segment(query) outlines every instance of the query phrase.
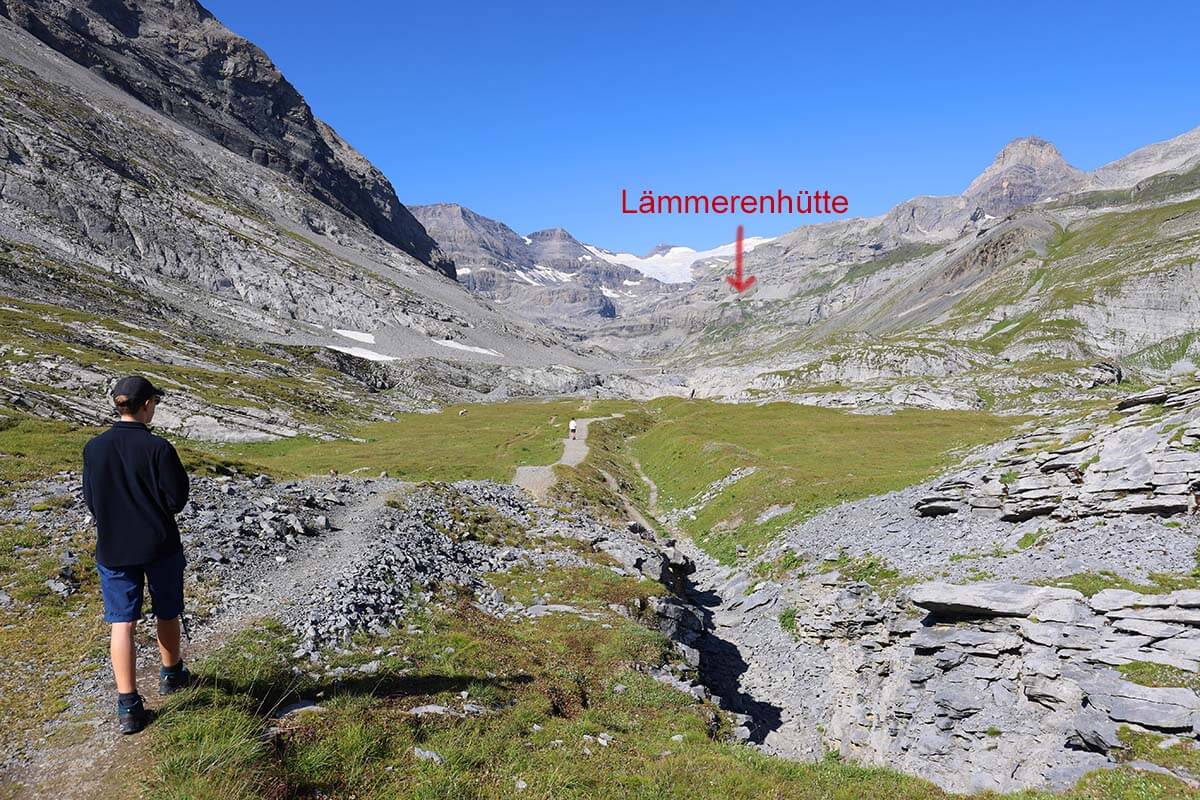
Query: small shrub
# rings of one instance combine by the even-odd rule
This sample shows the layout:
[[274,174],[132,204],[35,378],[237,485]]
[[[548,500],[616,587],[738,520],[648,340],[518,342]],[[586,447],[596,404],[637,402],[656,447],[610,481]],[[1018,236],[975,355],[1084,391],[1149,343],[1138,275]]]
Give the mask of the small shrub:
[[1023,550],[1028,549],[1042,543],[1049,533],[1046,529],[1040,528],[1035,531],[1024,534],[1018,541],[1017,545],[1019,549]]
[[779,617],[780,627],[794,637],[797,637],[797,612],[795,608],[789,607],[782,612]]

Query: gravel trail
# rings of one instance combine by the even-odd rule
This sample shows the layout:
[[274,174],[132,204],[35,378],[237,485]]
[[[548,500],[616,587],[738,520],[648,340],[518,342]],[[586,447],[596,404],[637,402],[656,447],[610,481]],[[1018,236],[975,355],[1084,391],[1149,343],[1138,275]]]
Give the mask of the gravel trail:
[[516,472],[513,484],[524,489],[540,501],[545,500],[551,487],[555,484],[554,465],[577,466],[585,460],[588,450],[586,442],[590,423],[624,416],[618,413],[607,417],[577,419],[577,439],[571,439],[569,435],[563,440],[564,448],[562,456],[552,465],[518,466]]

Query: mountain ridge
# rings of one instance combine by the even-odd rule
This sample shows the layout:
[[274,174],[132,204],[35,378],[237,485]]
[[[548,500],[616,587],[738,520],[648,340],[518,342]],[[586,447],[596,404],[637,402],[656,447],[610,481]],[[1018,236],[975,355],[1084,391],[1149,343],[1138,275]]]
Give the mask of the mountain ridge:
[[658,282],[634,269],[604,259],[561,227],[551,227],[521,235],[505,224],[479,214],[455,202],[412,206],[412,212],[456,261],[460,281],[472,291],[549,324],[572,329],[588,326],[589,322],[613,318],[637,303],[641,296],[658,290]]
[[224,27],[214,15],[196,1],[91,4],[82,7],[57,0],[8,0],[0,6],[0,14],[59,52],[148,105],[233,152],[298,180],[314,197],[333,208],[361,220],[377,235],[451,278],[454,268],[399,200],[389,180],[314,114],[306,101],[260,48]]

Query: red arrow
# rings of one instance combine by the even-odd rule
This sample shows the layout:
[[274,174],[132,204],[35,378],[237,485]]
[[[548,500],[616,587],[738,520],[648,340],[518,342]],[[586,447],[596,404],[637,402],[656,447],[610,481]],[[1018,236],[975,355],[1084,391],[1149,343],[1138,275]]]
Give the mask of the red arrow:
[[743,278],[743,241],[744,231],[743,226],[739,225],[737,229],[736,248],[736,267],[734,276],[726,276],[726,279],[735,290],[740,293],[744,292],[754,284],[756,279],[753,275]]

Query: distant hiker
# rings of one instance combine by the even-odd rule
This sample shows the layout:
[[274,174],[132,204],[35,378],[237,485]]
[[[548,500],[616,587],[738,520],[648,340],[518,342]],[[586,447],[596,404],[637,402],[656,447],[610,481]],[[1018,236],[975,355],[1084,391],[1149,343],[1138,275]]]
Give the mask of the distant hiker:
[[569,433],[572,440],[576,439],[577,429],[577,421],[572,417],[569,422]]
[[693,387],[690,392],[689,399],[690,400],[694,400],[696,391]]
[[87,442],[83,452],[83,496],[97,526],[96,562],[107,623],[111,623],[110,652],[118,695],[117,708],[120,731],[128,735],[140,731],[147,723],[147,713],[136,686],[135,625],[141,614],[144,584],[148,583],[157,625],[157,639],[161,660],[159,691],[165,695],[189,685],[191,676],[181,660],[180,621],[183,609],[183,578],[185,561],[175,517],[188,501],[189,479],[173,446],[147,429],[163,393],[142,376],[121,378],[111,393],[120,419],[107,431]]

